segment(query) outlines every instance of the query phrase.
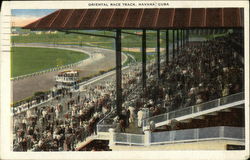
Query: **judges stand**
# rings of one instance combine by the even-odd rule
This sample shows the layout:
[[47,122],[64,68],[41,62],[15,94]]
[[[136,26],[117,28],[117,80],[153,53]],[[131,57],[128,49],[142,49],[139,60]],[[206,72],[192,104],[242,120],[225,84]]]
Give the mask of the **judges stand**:
[[79,71],[75,70],[68,70],[70,71],[65,71],[61,72],[57,75],[55,76],[55,80],[56,84],[55,87],[57,91],[57,94],[59,91],[59,93],[63,90],[72,91],[70,92],[75,91],[77,91],[79,88]]

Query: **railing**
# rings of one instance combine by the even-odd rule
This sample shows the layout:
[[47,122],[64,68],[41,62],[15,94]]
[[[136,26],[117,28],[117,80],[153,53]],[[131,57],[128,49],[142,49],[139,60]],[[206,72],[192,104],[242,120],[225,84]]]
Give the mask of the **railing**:
[[119,133],[115,133],[113,139],[113,143],[118,144],[136,145],[144,145],[144,135],[137,134],[133,134]]
[[98,122],[97,126],[97,130],[98,134],[100,132],[108,132],[110,128],[115,128],[116,126],[115,122],[114,121],[111,117],[112,117],[112,114],[114,114],[115,110],[113,110],[109,112],[103,119]]
[[68,77],[60,76],[56,76],[55,79],[57,81],[63,81],[70,82],[74,82],[78,80],[78,77]]
[[77,62],[70,64],[64,65],[59,67],[55,67],[53,68],[47,69],[40,71],[35,72],[33,73],[20,76],[11,78],[12,81],[18,80],[26,78],[35,76],[40,75],[42,74],[51,72],[60,70],[65,69],[66,69],[79,65],[87,60],[88,59],[83,59],[85,60],[81,60]]
[[240,93],[235,94],[224,97],[214,100],[204,103],[188,107],[178,110],[166,113],[148,118],[143,120],[143,124],[144,130],[146,126],[149,126],[150,121],[154,121],[155,124],[172,119],[187,115],[210,109],[223,105],[224,105],[238,101],[243,100],[244,98],[244,92],[240,92]]
[[193,129],[179,130],[173,131],[159,132],[155,132],[151,133],[150,144],[152,145],[156,145],[163,144],[180,142],[191,141],[212,140],[215,139],[220,139],[239,140],[244,140],[245,138],[245,131],[244,127],[233,127],[223,126],[219,126],[217,127],[201,128]]
[[244,98],[244,92],[240,92],[242,93],[232,94],[234,95],[228,95],[230,96],[220,98],[220,105],[224,105],[227,104],[241,100],[245,99]]
[[18,114],[25,111],[29,109],[31,109],[38,106],[48,102],[55,98],[54,96],[53,98],[51,94],[45,94],[44,97],[44,101],[41,97],[40,100],[41,101],[38,101],[34,99],[28,102],[24,101],[19,103],[20,104],[15,105],[15,106],[13,105],[11,109],[14,115]]
[[245,131],[244,127],[235,127],[223,126],[219,126],[217,127],[199,128],[193,129],[177,130],[173,131],[157,132],[153,132],[147,131],[151,133],[149,134],[137,134],[117,133],[113,133],[110,140],[111,140],[112,144],[133,145],[139,145],[143,146],[158,145],[173,143],[184,142],[191,142],[207,140],[231,140],[244,141],[245,137]]
[[14,106],[13,105],[11,109],[13,114],[16,115],[26,111],[30,109],[32,109],[38,107],[47,103],[50,103],[59,96],[59,97],[63,95],[61,94],[57,94],[53,96],[52,95],[51,93],[44,95],[44,100],[40,97],[38,101],[35,99],[34,99],[29,102],[25,102],[25,101],[19,103],[21,104]]

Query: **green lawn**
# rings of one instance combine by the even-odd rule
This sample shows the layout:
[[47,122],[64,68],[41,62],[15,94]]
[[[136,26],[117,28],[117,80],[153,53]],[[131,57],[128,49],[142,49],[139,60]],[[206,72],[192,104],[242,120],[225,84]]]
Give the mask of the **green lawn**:
[[47,69],[55,67],[73,63],[84,59],[88,58],[88,55],[83,53],[73,51],[57,49],[47,48],[42,48],[22,47],[12,47],[11,54],[11,77],[15,77],[28,74]]

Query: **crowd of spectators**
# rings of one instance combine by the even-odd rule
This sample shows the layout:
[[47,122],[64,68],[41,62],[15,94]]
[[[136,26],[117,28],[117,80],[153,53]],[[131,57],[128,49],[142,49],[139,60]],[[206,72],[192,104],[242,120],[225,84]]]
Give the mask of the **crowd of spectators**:
[[[98,105],[108,105],[106,101],[108,97],[106,96],[102,97],[97,100],[87,100],[82,97],[78,95],[70,98],[66,101],[61,103],[48,105],[39,108],[35,108],[26,112],[15,117],[14,122],[14,133],[18,133],[14,137],[14,150],[17,151],[61,151],[74,150],[75,146],[78,142],[83,141],[86,137],[90,135],[94,132],[94,128],[99,120],[99,119],[103,117],[102,113],[97,111],[98,109]],[[57,102],[62,101],[60,100],[56,100]]]

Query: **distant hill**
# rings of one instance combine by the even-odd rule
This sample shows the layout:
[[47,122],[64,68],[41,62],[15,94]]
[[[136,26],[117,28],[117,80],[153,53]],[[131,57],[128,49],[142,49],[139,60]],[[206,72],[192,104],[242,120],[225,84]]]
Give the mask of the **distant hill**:
[[21,34],[30,33],[33,32],[28,29],[23,29],[20,27],[13,27],[11,28],[12,34]]

